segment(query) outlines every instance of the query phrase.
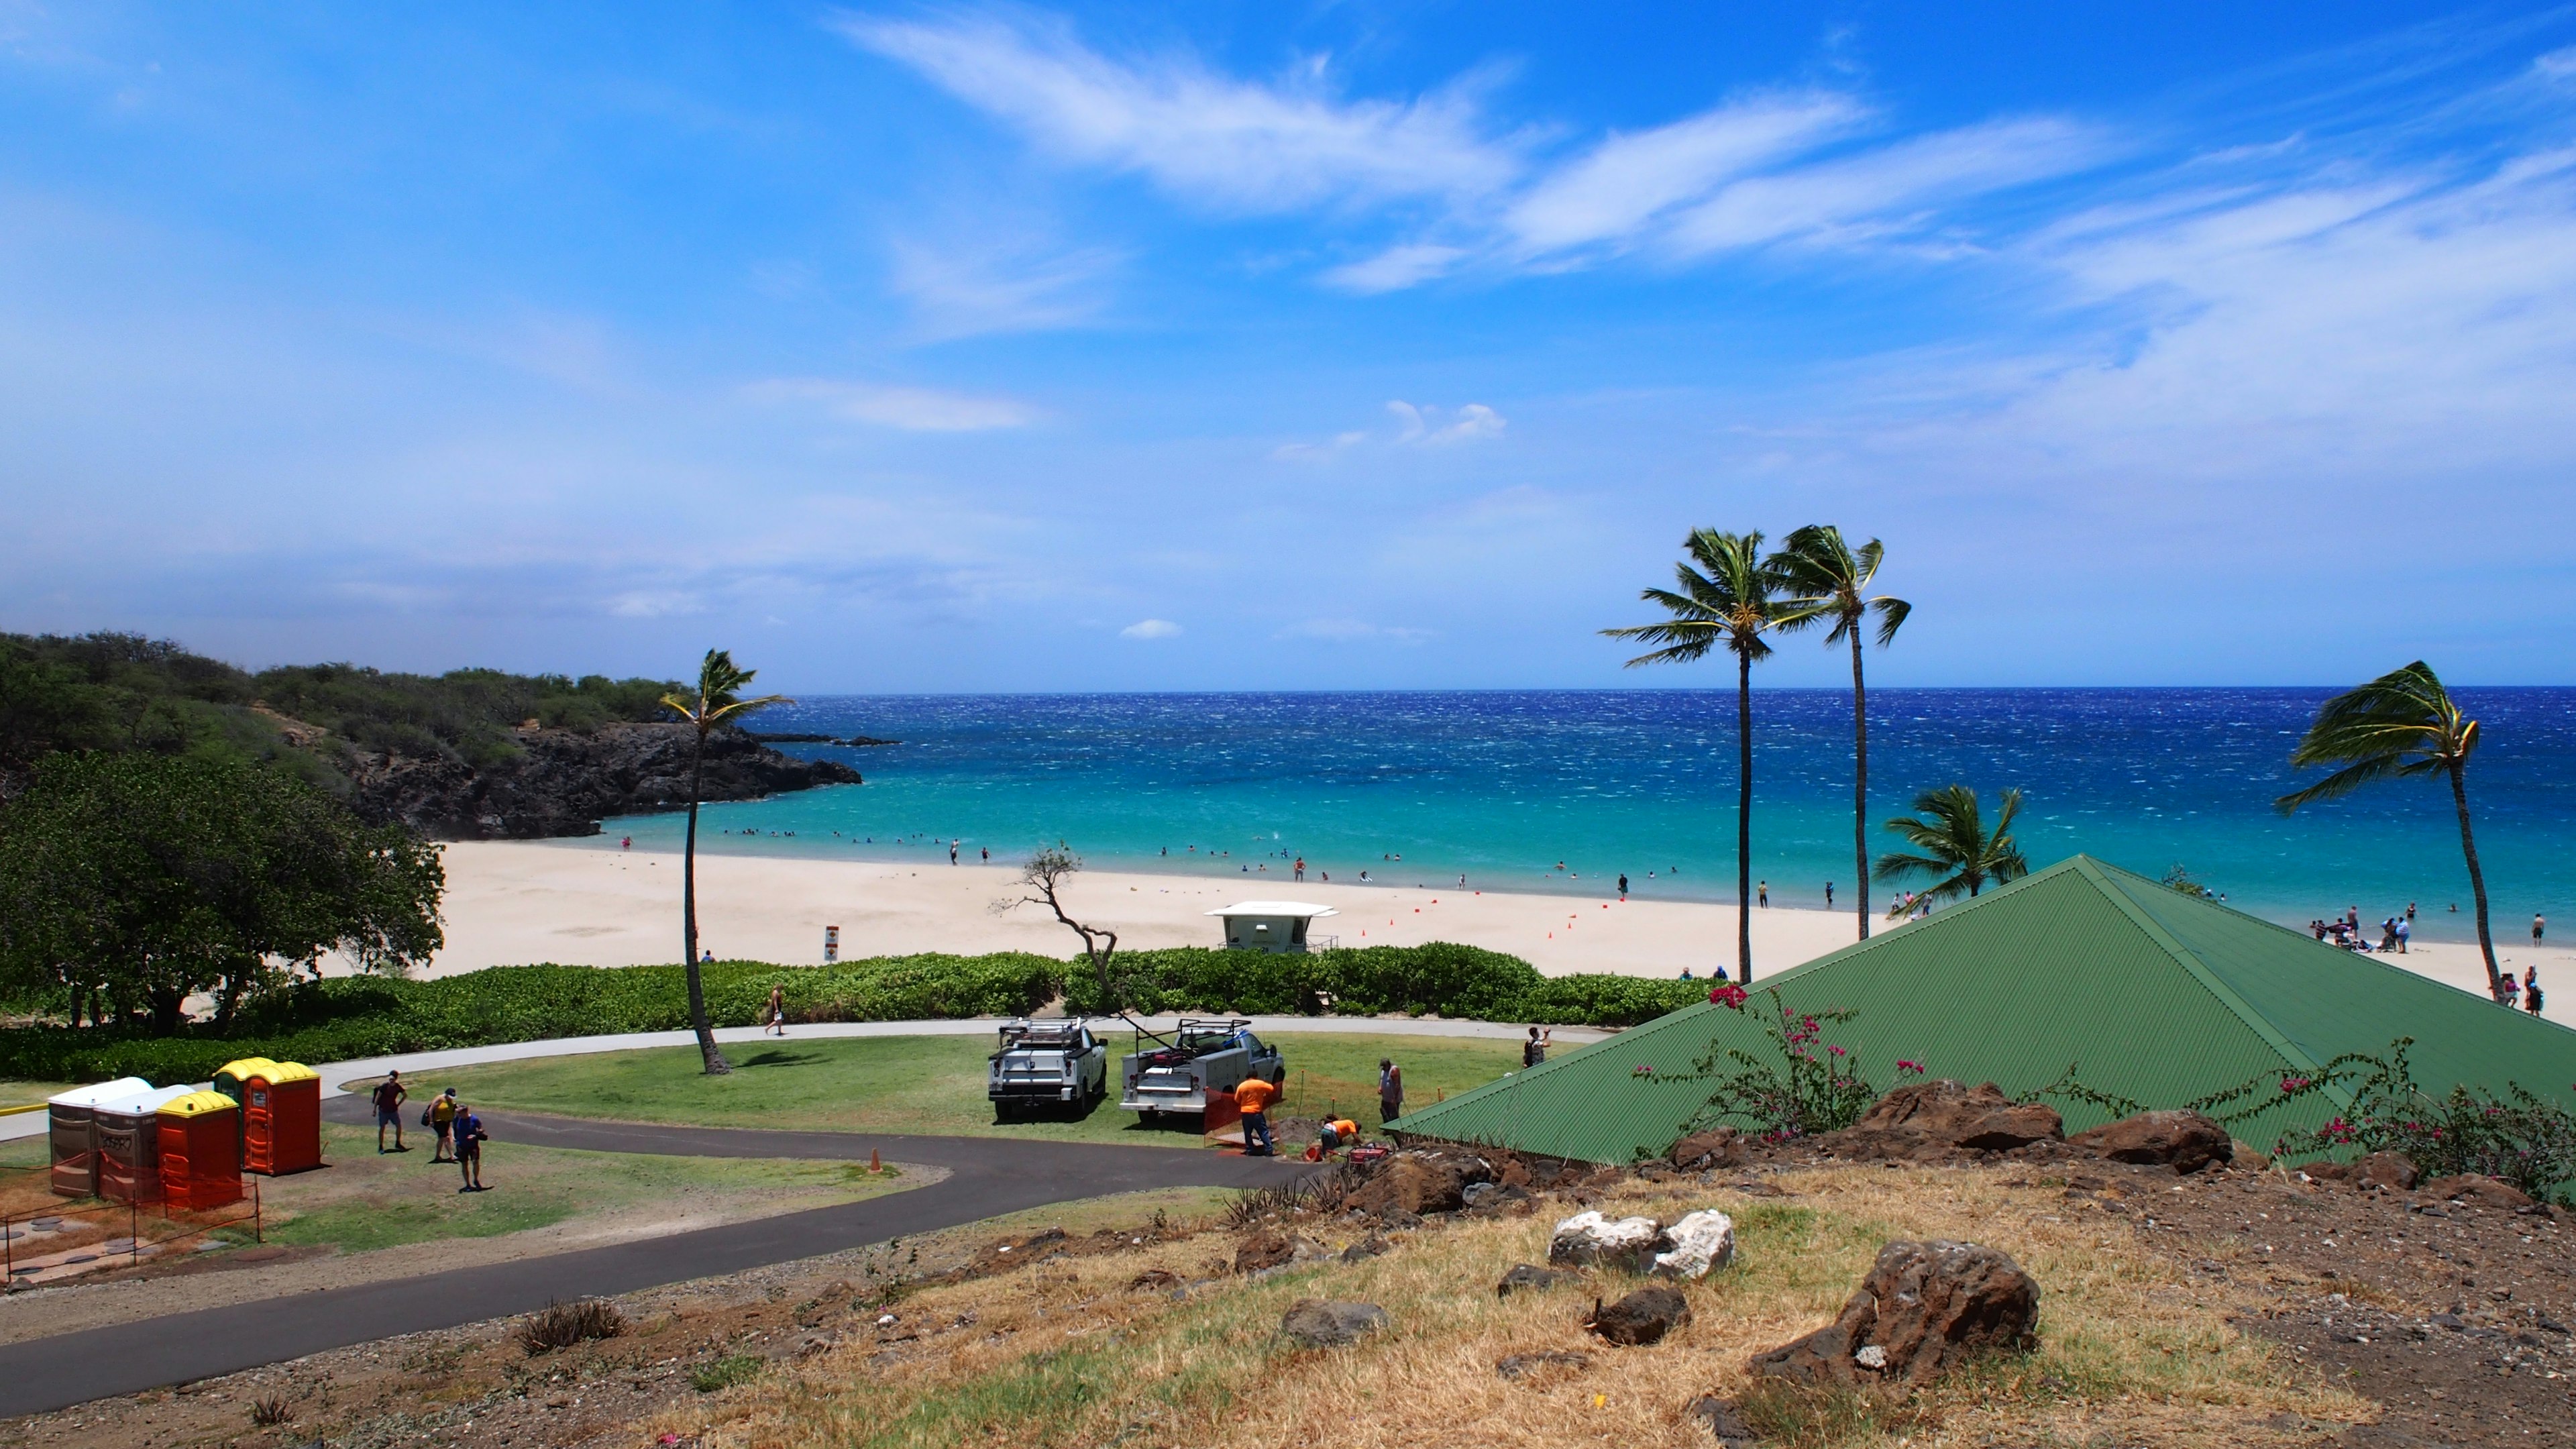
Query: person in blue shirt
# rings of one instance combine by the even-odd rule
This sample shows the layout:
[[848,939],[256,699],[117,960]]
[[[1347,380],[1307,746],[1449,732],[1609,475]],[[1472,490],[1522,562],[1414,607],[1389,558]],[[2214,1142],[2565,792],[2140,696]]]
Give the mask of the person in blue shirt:
[[480,1119],[471,1109],[459,1103],[453,1121],[453,1148],[463,1181],[460,1193],[477,1192],[486,1190],[480,1179],[481,1146],[488,1138]]

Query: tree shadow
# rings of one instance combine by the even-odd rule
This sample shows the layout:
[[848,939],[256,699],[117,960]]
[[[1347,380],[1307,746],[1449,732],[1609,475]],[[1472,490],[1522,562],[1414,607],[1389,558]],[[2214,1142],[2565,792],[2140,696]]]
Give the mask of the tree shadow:
[[782,1049],[771,1049],[731,1062],[736,1070],[755,1068],[800,1066],[819,1063],[827,1060],[823,1054],[808,1052],[798,1052]]

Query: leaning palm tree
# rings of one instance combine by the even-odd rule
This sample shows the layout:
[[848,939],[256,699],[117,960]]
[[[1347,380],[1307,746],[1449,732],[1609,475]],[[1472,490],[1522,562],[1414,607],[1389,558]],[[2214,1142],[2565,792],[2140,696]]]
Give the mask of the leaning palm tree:
[[1866,704],[1862,638],[1870,615],[1877,615],[1875,636],[1878,646],[1887,646],[1911,612],[1908,601],[1866,593],[1883,559],[1883,544],[1874,538],[1856,550],[1850,547],[1834,525],[1811,525],[1794,530],[1770,562],[1796,596],[1800,615],[1783,626],[1792,629],[1827,620],[1832,625],[1824,640],[1828,646],[1849,641],[1854,692],[1856,908],[1858,938],[1866,940],[1870,930],[1870,865],[1867,828],[1868,792]]
[[2490,934],[2488,898],[2473,837],[2464,781],[2464,767],[2479,742],[2479,723],[2465,717],[2430,667],[2419,660],[2326,701],[2290,758],[2294,768],[2339,764],[2342,768],[2303,789],[2278,797],[2275,807],[2285,815],[2313,801],[2337,797],[2384,778],[2446,774],[2450,784],[2475,903],[2477,932],[2493,997],[2503,1001],[2502,983]]
[[1992,830],[1985,828],[1976,791],[1961,783],[1919,793],[1913,804],[1917,815],[1889,819],[1884,828],[1908,840],[1920,853],[1892,852],[1879,856],[1875,872],[1880,881],[1891,882],[1926,873],[1939,878],[1921,896],[1933,901],[1977,896],[1986,883],[2004,884],[2028,874],[2028,865],[2010,829],[2024,798],[2018,789],[2003,790]]
[[1627,661],[1627,667],[1699,660],[1721,645],[1737,659],[1739,678],[1739,981],[1752,980],[1750,830],[1752,767],[1750,673],[1752,665],[1774,652],[1764,636],[1798,617],[1785,597],[1780,578],[1761,555],[1762,533],[1733,534],[1698,528],[1684,541],[1687,558],[1676,565],[1678,590],[1645,589],[1640,598],[1665,609],[1671,618],[1651,624],[1601,630],[1608,637],[1634,639],[1663,647]]
[[729,1074],[730,1066],[715,1043],[706,1009],[700,961],[694,890],[694,850],[700,802],[703,757],[707,738],[714,729],[764,706],[793,702],[777,695],[745,699],[738,692],[754,678],[756,671],[742,669],[733,662],[728,651],[709,649],[702,661],[694,698],[681,694],[665,694],[659,702],[693,726],[695,735],[688,802],[683,871],[684,967],[692,1024],[701,1049],[705,1073],[712,1075]]

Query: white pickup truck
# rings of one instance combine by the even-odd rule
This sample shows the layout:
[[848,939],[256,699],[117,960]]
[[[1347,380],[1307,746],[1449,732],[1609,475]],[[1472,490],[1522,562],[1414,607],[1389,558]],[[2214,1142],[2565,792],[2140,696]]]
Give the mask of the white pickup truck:
[[1001,1026],[998,1049],[989,1058],[988,1097],[999,1117],[1027,1108],[1045,1106],[1087,1112],[1106,1095],[1107,1049],[1085,1021],[1031,1021],[1022,1019]]
[[1138,1050],[1124,1058],[1121,1110],[1137,1111],[1150,1124],[1165,1115],[1203,1114],[1211,1092],[1230,1092],[1245,1079],[1259,1076],[1278,1086],[1286,1080],[1281,1051],[1260,1041],[1243,1020],[1183,1019],[1169,1040],[1156,1036],[1157,1046]]

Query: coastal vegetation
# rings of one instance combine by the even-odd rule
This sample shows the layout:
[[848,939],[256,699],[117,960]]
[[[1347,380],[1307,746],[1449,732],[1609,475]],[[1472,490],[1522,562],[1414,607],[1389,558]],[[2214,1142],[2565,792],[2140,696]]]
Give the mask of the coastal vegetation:
[[1876,866],[1877,878],[1890,883],[1929,873],[1937,879],[1917,897],[1934,901],[1977,896],[1986,883],[2006,884],[2029,873],[2028,863],[2010,831],[2024,799],[2017,787],[2003,790],[1992,827],[1985,825],[1978,796],[1969,786],[1957,783],[1922,792],[1914,800],[1915,815],[1891,818],[1884,827],[1912,844],[1916,849],[1881,854]]
[[145,1033],[167,1038],[180,1030],[184,1003],[199,992],[211,998],[216,1029],[284,990],[295,967],[312,967],[325,952],[342,951],[365,969],[398,974],[433,954],[443,942],[437,911],[444,875],[436,850],[399,827],[365,825],[320,790],[291,774],[228,756],[84,751],[47,755],[21,793],[0,807],[0,992],[15,1000],[57,1004],[73,1026],[141,1019]]
[[1906,600],[1867,593],[1883,561],[1885,547],[1875,538],[1854,550],[1834,525],[1810,525],[1795,529],[1769,561],[1798,599],[1781,628],[1794,631],[1818,623],[1830,623],[1825,645],[1849,644],[1853,680],[1855,876],[1853,890],[1858,939],[1866,940],[1870,932],[1870,859],[1868,841],[1868,741],[1863,636],[1875,615],[1875,641],[1882,648],[1890,645],[1912,608]]
[[1060,893],[1065,880],[1083,869],[1080,857],[1062,845],[1037,849],[1027,860],[1013,887],[1025,894],[996,900],[991,909],[998,916],[1024,905],[1046,907],[1058,922],[1072,930],[1083,942],[1084,957],[1093,971],[1099,1001],[1107,1002],[1119,999],[1109,972],[1119,939],[1116,931],[1079,922],[1065,912]]
[[[532,965],[493,968],[430,980],[354,977],[300,982],[248,998],[227,1021],[184,1023],[167,1036],[116,1018],[108,1025],[73,1028],[59,1012],[44,1022],[0,1029],[0,1080],[68,1082],[137,1074],[154,1081],[201,1081],[229,1060],[253,1054],[317,1064],[413,1052],[594,1034],[693,1029],[685,969],[678,965],[616,968]],[[1705,984],[1614,976],[1545,977],[1521,959],[1452,943],[1290,955],[1192,948],[1125,953],[1126,1007],[1147,1012],[1191,1010],[1372,1016],[1384,1012],[1568,1025],[1629,1026],[1705,999]],[[1023,953],[978,956],[916,955],[799,968],[745,960],[700,965],[706,1019],[714,1026],[741,1027],[760,1022],[772,987],[782,991],[791,1022],[923,1020],[1026,1015],[1062,998],[1067,1011],[1106,1015],[1086,963]]]
[[692,1022],[708,1075],[723,1075],[730,1067],[714,1039],[707,1015],[700,967],[694,877],[695,852],[707,739],[712,730],[771,704],[793,702],[780,695],[745,698],[738,692],[755,678],[756,671],[737,667],[728,651],[709,649],[702,659],[694,697],[675,690],[662,694],[658,703],[693,727],[694,739],[688,788],[683,870],[684,967]]
[[1664,609],[1670,617],[1651,624],[1604,629],[1605,636],[1662,646],[1627,661],[1627,667],[1696,661],[1721,647],[1736,658],[1738,677],[1739,793],[1737,858],[1739,879],[1738,980],[1752,980],[1751,917],[1752,902],[1751,825],[1753,782],[1751,666],[1774,653],[1766,635],[1802,618],[1809,607],[1793,602],[1780,569],[1762,554],[1763,535],[1759,531],[1736,534],[1703,528],[1694,530],[1683,543],[1687,557],[1676,565],[1677,589],[1648,588],[1639,597]]
[[2338,766],[2331,774],[2274,802],[2283,815],[2386,779],[2443,775],[2450,786],[2474,900],[2476,930],[2492,995],[2500,1003],[2506,998],[2491,936],[2488,897],[2473,834],[2465,786],[2465,766],[2479,743],[2479,722],[2466,717],[2432,669],[2420,659],[2327,701],[2291,755],[2293,768]]

